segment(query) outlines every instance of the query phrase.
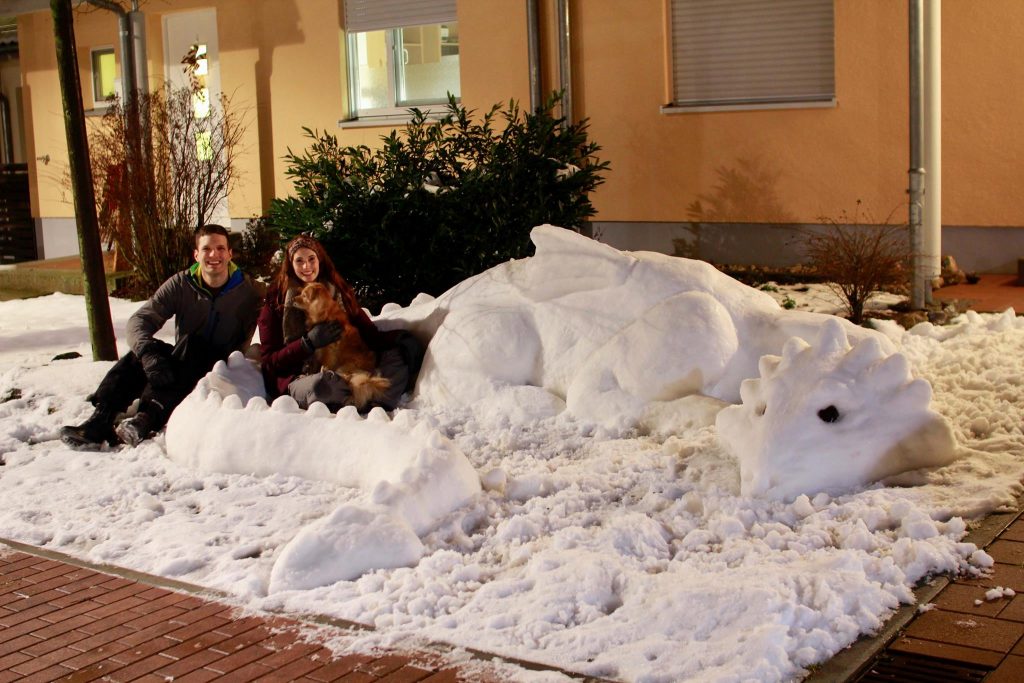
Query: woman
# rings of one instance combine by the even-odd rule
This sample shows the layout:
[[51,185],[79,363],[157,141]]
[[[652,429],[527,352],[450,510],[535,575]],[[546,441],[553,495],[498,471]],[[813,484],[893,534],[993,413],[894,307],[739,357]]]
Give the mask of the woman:
[[321,244],[312,237],[300,235],[286,244],[281,267],[270,287],[258,318],[261,350],[261,365],[267,392],[271,398],[288,393],[304,409],[314,402],[321,401],[333,412],[351,403],[351,390],[346,380],[335,372],[321,370],[316,362],[315,351],[338,339],[342,331],[341,325],[334,321],[319,323],[307,331],[305,313],[294,306],[294,298],[307,283],[317,282],[325,284],[344,309],[366,344],[378,354],[377,372],[391,381],[391,388],[379,401],[366,406],[367,410],[378,405],[387,410],[395,408],[403,392],[411,388],[422,357],[422,347],[410,333],[399,331],[380,332],[358,303],[354,290],[339,274]]

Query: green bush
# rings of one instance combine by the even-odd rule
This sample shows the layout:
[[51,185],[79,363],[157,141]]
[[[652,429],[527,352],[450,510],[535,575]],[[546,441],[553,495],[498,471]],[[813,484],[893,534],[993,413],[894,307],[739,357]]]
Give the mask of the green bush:
[[304,129],[313,144],[302,153],[285,155],[296,195],[272,201],[268,221],[287,238],[304,232],[320,239],[340,271],[356,289],[363,304],[373,310],[389,301],[407,304],[419,291],[437,295],[460,281],[508,259],[529,255],[529,229],[543,223],[579,228],[594,212],[588,194],[601,183],[608,164],[595,156],[600,146],[587,140],[587,121],[569,125],[552,115],[559,98],[554,95],[534,113],[523,113],[514,101],[504,108],[497,104],[478,119],[451,97],[444,118],[431,122],[423,112],[412,109],[413,120],[402,131],[383,136],[381,148],[340,146],[335,135]]

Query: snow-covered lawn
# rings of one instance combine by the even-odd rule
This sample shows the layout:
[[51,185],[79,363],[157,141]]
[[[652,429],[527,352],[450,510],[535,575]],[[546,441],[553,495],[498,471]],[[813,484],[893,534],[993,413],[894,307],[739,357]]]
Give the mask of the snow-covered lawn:
[[[111,363],[91,362],[83,298],[58,294],[0,305],[0,536],[226,591],[246,606],[330,615],[370,624],[376,629],[334,645],[351,651],[430,639],[545,663],[597,676],[630,681],[793,680],[884,622],[922,579],[939,572],[983,570],[992,560],[962,539],[971,521],[1014,504],[1024,472],[1024,394],[1020,360],[1024,355],[1024,323],[1012,315],[965,314],[948,327],[921,326],[908,333],[889,323],[884,332],[935,390],[932,407],[951,422],[962,455],[953,465],[903,478],[903,486],[872,484],[841,495],[816,494],[784,503],[739,494],[740,466],[718,441],[714,425],[696,425],[663,437],[585,427],[568,415],[528,416],[418,401],[403,409],[398,434],[423,424],[444,436],[432,446],[462,453],[484,482],[480,490],[444,509],[450,489],[428,487],[436,465],[420,463],[427,479],[406,476],[408,490],[388,485],[372,493],[376,502],[406,503],[403,520],[435,522],[415,535],[377,520],[361,486],[297,476],[293,458],[308,451],[307,428],[276,427],[251,453],[251,473],[213,472],[169,459],[164,435],[139,446],[92,453],[70,451],[56,437],[61,425],[79,422],[91,412],[85,400]],[[292,569],[318,571],[335,563],[380,568],[334,583],[299,581],[271,591],[271,570],[287,551]],[[390,439],[370,430],[340,453],[313,452],[316,457],[364,460],[370,476]],[[345,535],[314,534],[313,543],[293,543],[341,514],[350,528],[364,525],[358,544]],[[192,437],[197,445],[222,439],[242,404],[227,417],[208,419]],[[806,309],[827,310],[829,300],[820,287],[806,292],[780,288]],[[119,341],[136,303],[115,300],[111,302]],[[552,680],[551,675],[520,671],[517,680]],[[439,503],[427,517],[413,495]],[[81,359],[52,360],[57,353],[79,351]]]

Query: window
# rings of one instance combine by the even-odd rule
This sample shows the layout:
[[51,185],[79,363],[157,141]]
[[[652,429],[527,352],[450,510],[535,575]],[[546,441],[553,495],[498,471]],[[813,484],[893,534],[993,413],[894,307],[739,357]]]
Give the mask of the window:
[[672,104],[663,110],[672,111],[740,108],[744,109],[803,106],[830,106],[834,104],[834,0],[670,0],[671,20]]
[[94,108],[105,107],[107,103],[116,93],[116,67],[114,49],[110,47],[92,49],[91,54],[91,60]]
[[350,118],[368,118],[406,115],[406,110],[412,107],[429,110],[431,105],[445,105],[449,94],[460,97],[459,43],[454,0],[421,0],[415,3],[404,0],[345,0],[345,15],[350,107]]

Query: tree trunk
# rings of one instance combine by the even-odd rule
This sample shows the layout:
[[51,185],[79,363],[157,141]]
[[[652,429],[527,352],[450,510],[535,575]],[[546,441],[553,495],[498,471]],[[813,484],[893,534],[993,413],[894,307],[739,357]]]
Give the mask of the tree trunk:
[[80,255],[83,267],[85,298],[94,360],[117,360],[117,351],[107,294],[102,252],[96,210],[76,53],[71,0],[49,0],[53,17],[58,71],[61,88]]

